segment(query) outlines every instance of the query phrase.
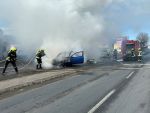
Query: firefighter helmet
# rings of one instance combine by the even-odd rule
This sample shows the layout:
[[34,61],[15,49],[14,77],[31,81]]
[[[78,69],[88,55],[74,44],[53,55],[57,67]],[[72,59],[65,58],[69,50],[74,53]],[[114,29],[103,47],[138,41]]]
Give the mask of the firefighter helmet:
[[18,50],[14,47],[12,47],[11,46],[10,51],[16,51]]
[[37,53],[44,52],[44,49],[38,49]]

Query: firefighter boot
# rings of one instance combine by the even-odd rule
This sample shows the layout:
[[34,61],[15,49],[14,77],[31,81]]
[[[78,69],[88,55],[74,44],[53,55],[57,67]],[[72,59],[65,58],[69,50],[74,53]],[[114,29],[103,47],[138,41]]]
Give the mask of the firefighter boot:
[[39,67],[39,69],[42,69],[42,64],[40,64]]
[[6,66],[5,66],[2,73],[4,76],[4,74],[6,70]]
[[14,68],[17,74],[18,74],[18,68],[16,67]]
[[39,69],[39,64],[37,64],[36,67],[36,69]]

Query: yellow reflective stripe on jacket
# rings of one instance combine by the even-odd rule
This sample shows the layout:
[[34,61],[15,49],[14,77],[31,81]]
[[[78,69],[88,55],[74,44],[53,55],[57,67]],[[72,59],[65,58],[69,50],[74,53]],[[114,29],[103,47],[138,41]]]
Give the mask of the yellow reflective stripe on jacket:
[[6,57],[6,60],[10,60],[10,57]]

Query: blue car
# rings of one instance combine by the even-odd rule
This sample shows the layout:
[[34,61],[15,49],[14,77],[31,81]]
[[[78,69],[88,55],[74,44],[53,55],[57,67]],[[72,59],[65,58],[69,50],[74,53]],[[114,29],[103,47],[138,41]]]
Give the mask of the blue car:
[[66,52],[59,53],[55,59],[53,61],[53,65],[57,66],[57,65],[65,67],[67,66],[71,66],[81,64],[85,63],[84,62],[84,52],[83,51],[75,52],[72,51],[68,53]]

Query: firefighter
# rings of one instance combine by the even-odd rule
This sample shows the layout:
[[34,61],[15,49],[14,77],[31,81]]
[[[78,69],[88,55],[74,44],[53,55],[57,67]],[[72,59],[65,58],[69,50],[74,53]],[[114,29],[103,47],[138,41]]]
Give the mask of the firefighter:
[[135,51],[133,47],[131,50],[131,53],[132,57],[135,57]]
[[114,49],[113,52],[113,57],[116,61],[117,59],[117,53],[118,55],[117,49]]
[[11,63],[13,66],[16,72],[17,73],[18,73],[18,69],[16,65],[16,60],[17,56],[16,51],[18,50],[14,47],[11,47],[9,51],[5,62],[5,66],[2,73],[4,74],[9,63]]
[[42,69],[42,57],[46,55],[45,54],[44,50],[40,49],[40,51],[39,49],[36,55],[36,58],[37,62],[36,69]]
[[142,51],[140,47],[138,50],[138,61],[142,61]]
[[131,56],[133,62],[135,59],[135,51],[133,47],[131,50]]

